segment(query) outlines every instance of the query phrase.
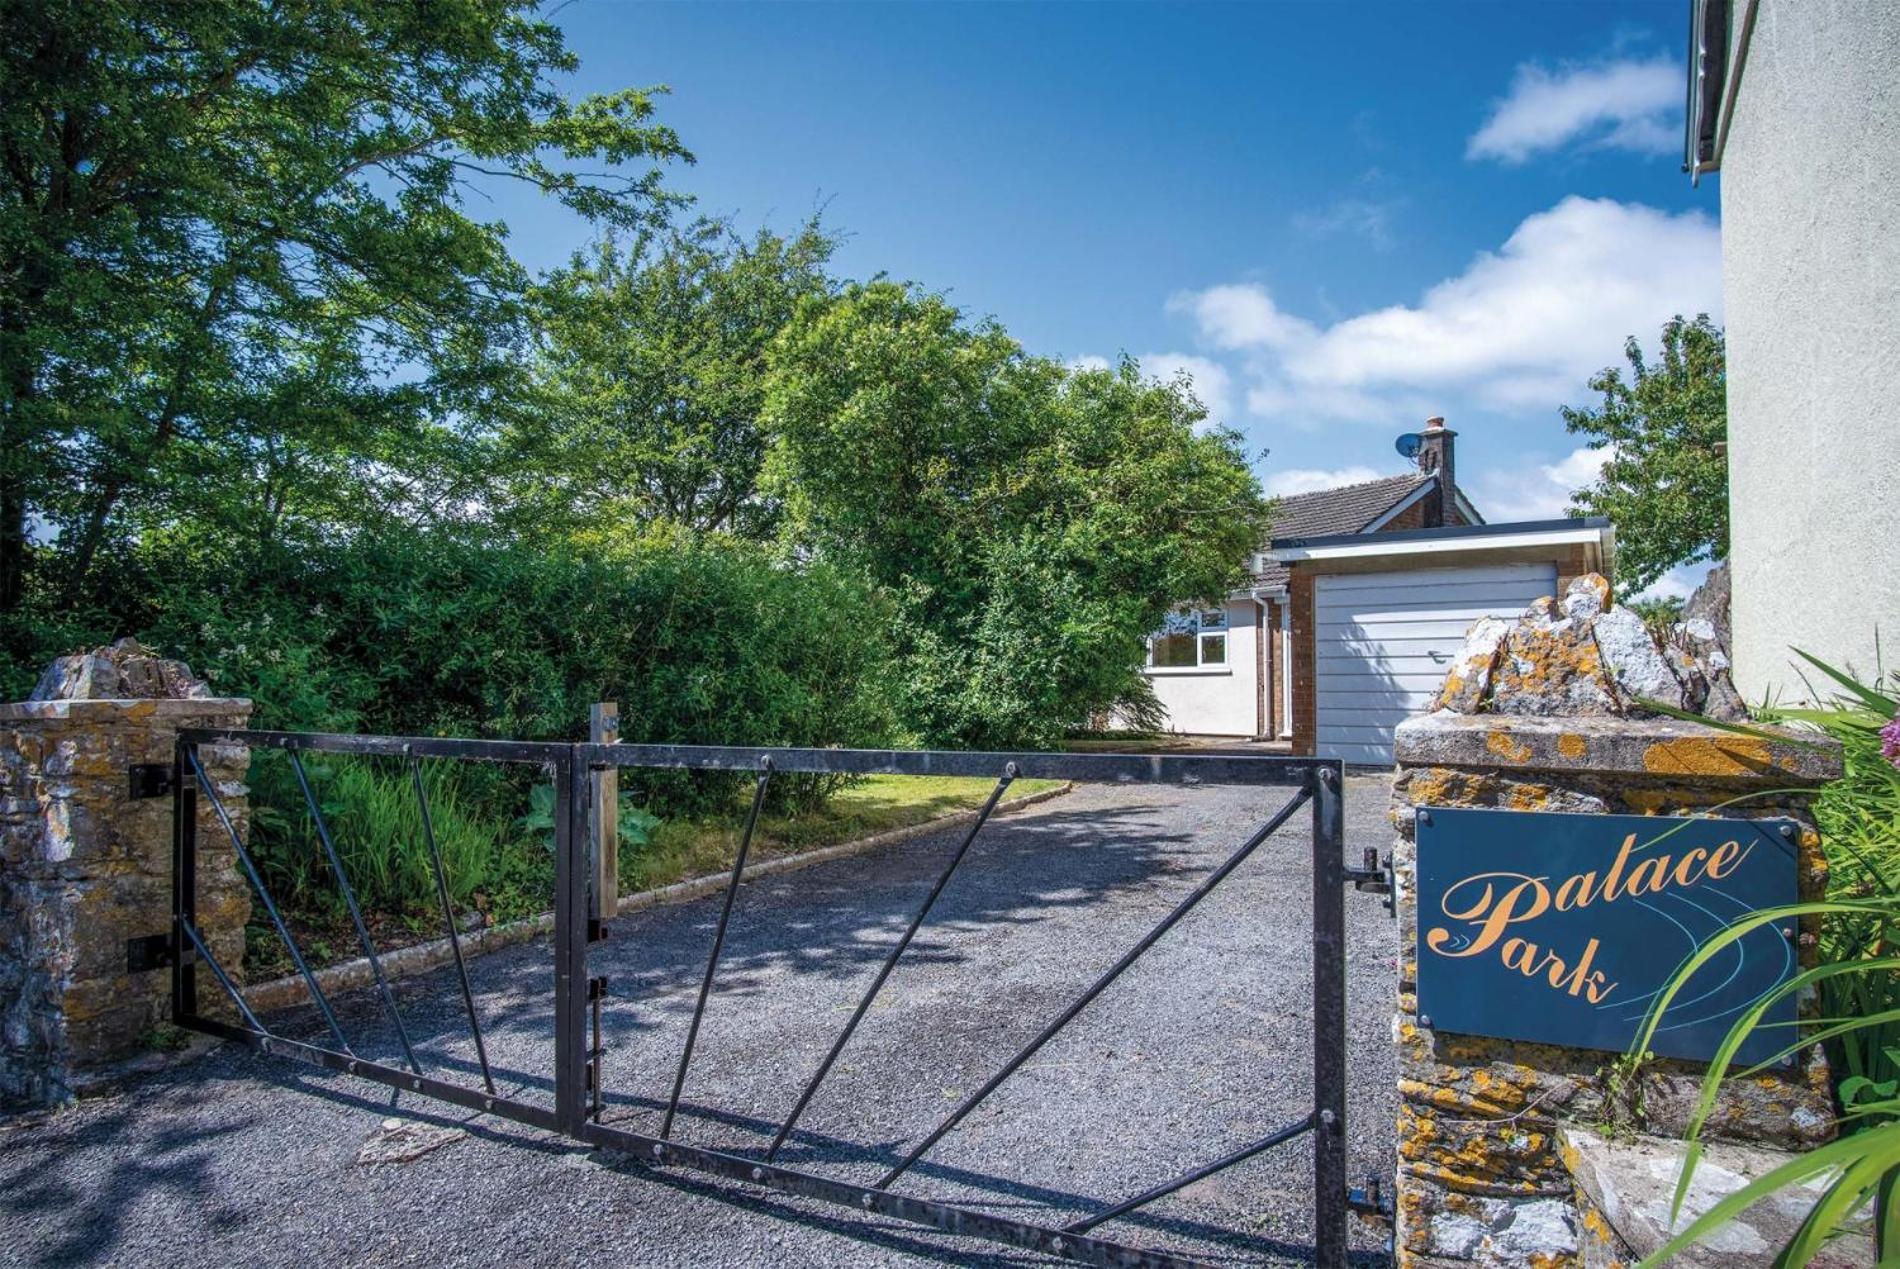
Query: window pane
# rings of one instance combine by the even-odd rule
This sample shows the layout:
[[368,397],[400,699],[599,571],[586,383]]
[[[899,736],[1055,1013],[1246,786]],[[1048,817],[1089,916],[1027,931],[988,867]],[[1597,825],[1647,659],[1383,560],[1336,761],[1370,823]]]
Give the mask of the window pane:
[[1192,667],[1196,665],[1196,637],[1190,634],[1167,634],[1154,637],[1151,645],[1153,657],[1152,664],[1157,667],[1169,668]]
[[1223,631],[1227,629],[1227,614],[1225,609],[1210,609],[1199,613],[1199,628],[1204,631]]
[[1226,639],[1225,635],[1206,635],[1201,638],[1200,648],[1202,665],[1222,665],[1226,663],[1225,647]]
[[1192,612],[1176,610],[1165,615],[1162,633],[1166,635],[1193,634],[1199,629],[1198,615]]

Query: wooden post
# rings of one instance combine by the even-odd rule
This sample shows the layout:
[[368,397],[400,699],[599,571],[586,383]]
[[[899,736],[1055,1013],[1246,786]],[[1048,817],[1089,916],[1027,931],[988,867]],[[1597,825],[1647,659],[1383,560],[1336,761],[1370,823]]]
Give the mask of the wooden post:
[[[604,923],[617,915],[618,885],[618,769],[610,767],[590,774],[592,814],[591,821],[594,870],[592,881],[593,916]],[[594,743],[610,744],[619,742],[619,719],[617,702],[599,702],[590,707],[589,740]]]

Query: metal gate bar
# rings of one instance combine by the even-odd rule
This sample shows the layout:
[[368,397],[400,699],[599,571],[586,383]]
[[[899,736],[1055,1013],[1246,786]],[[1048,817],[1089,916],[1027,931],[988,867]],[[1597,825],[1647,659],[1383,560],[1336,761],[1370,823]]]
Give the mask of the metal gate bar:
[[1310,791],[1302,789],[1275,815],[1087,989],[977,1091],[968,1097],[899,1163],[875,1184],[878,1189],[887,1189],[939,1141],[1071,1021],[1256,850],[1275,831],[1310,797]]
[[322,848],[338,885],[387,1014],[395,1026],[399,1040],[411,1069],[419,1075],[422,1071],[404,1021],[397,1006],[375,946],[311,785],[299,753],[293,750],[286,754],[296,777]]
[[772,770],[770,757],[761,760],[763,769],[757,779],[750,809],[726,889],[704,975],[659,1134],[662,1139],[668,1138],[676,1112],[723,947],[729,921],[753,837],[765,799]]
[[[677,1165],[936,1229],[1097,1265],[1181,1266],[1193,1259],[1096,1238],[1087,1231],[1309,1132],[1313,1133],[1315,1260],[1327,1269],[1346,1264],[1343,886],[1366,878],[1344,866],[1338,762],[1248,755],[1007,754],[491,741],[199,729],[181,734],[174,766],[174,858],[173,1007],[176,1024],[277,1054],[629,1153],[649,1163]],[[887,1188],[1310,801],[1312,805],[1314,1052],[1314,1097],[1308,1114],[1273,1135],[1057,1229],[952,1203],[895,1194]],[[776,1165],[773,1160],[1009,786],[1017,778],[1110,783],[1292,785],[1292,798],[1061,1014],[881,1180],[870,1186]],[[773,772],[982,776],[999,781],[761,1159],[668,1140],[769,778]],[[483,1091],[422,1073],[297,754],[307,751],[406,758],[426,817],[418,760],[425,756],[541,765],[553,775],[555,794],[554,1063],[552,1108],[495,1092],[464,966],[464,1000],[485,1083]],[[659,1137],[600,1122],[600,1043],[586,1041],[589,1005],[597,1009],[605,981],[588,979],[588,944],[605,933],[589,919],[590,816],[615,812],[590,806],[590,773],[616,766],[757,773],[757,783]],[[217,742],[288,751],[401,1039],[411,1071],[353,1053],[198,758],[197,747]],[[196,928],[197,796],[205,792],[343,1051],[274,1035],[257,1019]],[[202,961],[230,998],[244,1026],[199,1015],[195,969]],[[426,832],[452,938],[456,928],[431,825]]]
[[889,953],[850,1018],[778,1130],[766,1154],[767,1161],[774,1160],[819,1086],[825,1079],[902,956],[911,943],[979,833],[1016,777],[1016,764],[1008,763],[985,803],[905,931]]

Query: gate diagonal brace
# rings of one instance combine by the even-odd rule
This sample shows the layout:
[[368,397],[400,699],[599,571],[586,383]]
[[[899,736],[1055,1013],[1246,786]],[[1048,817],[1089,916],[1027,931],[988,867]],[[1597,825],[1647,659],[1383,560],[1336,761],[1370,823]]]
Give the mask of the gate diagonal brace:
[[[1153,1250],[1096,1236],[1095,1229],[1297,1137],[1313,1136],[1313,1262],[1322,1269],[1346,1269],[1349,1213],[1389,1223],[1392,1204],[1376,1177],[1355,1189],[1346,1182],[1344,885],[1392,896],[1392,861],[1367,851],[1363,868],[1345,868],[1340,767],[1336,760],[1218,755],[1094,755],[629,745],[189,729],[180,732],[174,766],[127,774],[135,796],[172,796],[172,933],[127,941],[133,966],[172,966],[173,1017],[180,1026],[286,1058],[631,1155],[647,1163],[679,1167],[1078,1264],[1183,1269],[1207,1264],[1192,1253]],[[1113,784],[1294,786],[1293,796],[1043,1030],[880,1180],[841,1178],[778,1165],[754,1148],[741,1155],[669,1139],[770,777],[775,773],[987,776],[998,780],[985,809],[911,921],[914,936],[990,811],[1017,776]],[[457,977],[485,1083],[477,1088],[423,1073],[405,1043],[409,1068],[353,1054],[265,884],[238,827],[198,757],[197,746],[211,743],[269,746],[292,753],[338,753],[406,760],[444,915],[453,915],[420,759],[452,759],[521,764],[546,771],[555,783],[554,1075],[552,1104],[498,1090],[489,1070],[466,968]],[[893,1192],[891,1185],[1107,988],[1304,806],[1312,812],[1313,1099],[1301,1116],[1272,1134],[1057,1228],[1021,1215]],[[752,772],[757,780],[685,1042],[657,1136],[603,1123],[606,1049],[600,1017],[608,980],[587,972],[587,950],[607,933],[601,918],[587,910],[589,771],[596,761],[656,769]],[[275,1035],[261,1023],[196,926],[197,807],[202,794],[229,837],[242,871],[296,963],[333,1038],[306,1041]],[[200,1014],[195,973],[201,968],[217,981],[238,1017],[234,1023]],[[911,940],[899,939],[859,1007],[862,1013]],[[318,804],[311,806],[322,846],[334,853]],[[378,986],[397,1029],[403,1025],[380,973]],[[332,870],[345,897],[355,898],[342,867]],[[807,1085],[807,1095],[825,1080],[829,1060]],[[775,1146],[794,1130],[795,1107]],[[851,1041],[849,1024],[833,1050]]]

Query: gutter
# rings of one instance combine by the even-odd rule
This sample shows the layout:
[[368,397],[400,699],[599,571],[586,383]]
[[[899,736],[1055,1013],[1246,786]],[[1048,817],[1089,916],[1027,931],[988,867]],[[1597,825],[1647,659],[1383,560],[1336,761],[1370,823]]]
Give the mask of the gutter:
[[1607,518],[1587,518],[1362,535],[1339,535],[1288,540],[1276,545],[1267,553],[1278,562],[1468,552],[1486,550],[1527,548],[1594,543],[1608,556],[1613,550],[1613,531]]

